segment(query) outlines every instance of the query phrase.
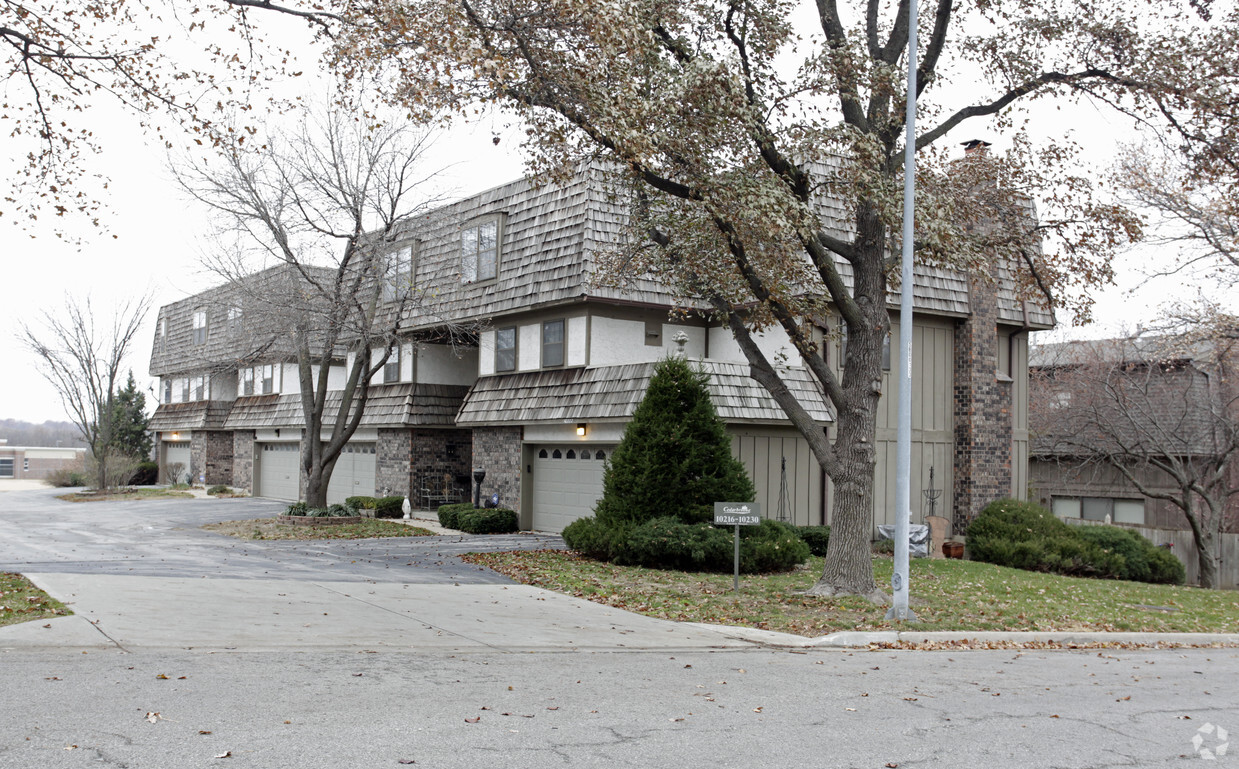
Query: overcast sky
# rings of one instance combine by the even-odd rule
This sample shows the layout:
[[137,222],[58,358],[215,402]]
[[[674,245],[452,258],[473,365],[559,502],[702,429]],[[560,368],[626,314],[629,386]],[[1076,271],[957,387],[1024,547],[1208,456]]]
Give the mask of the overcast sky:
[[[108,315],[123,300],[150,293],[153,305],[128,363],[143,386],[152,385],[147,372],[157,308],[220,282],[200,266],[208,232],[204,207],[186,198],[172,181],[162,146],[141,133],[138,119],[110,105],[100,105],[91,113],[92,128],[104,149],[90,161],[90,169],[111,178],[104,197],[107,229],[100,232],[83,223],[43,221],[26,233],[9,224],[0,225],[0,248],[4,273],[0,285],[0,360],[6,361],[0,381],[0,417],[37,422],[67,418],[56,392],[39,375],[36,360],[22,345],[17,335],[23,323],[39,328],[43,311],[54,313],[64,306],[66,295],[90,296],[98,315]],[[521,176],[523,168],[518,148],[523,132],[505,126],[501,119],[486,119],[470,126],[460,125],[437,143],[433,165],[452,165],[441,178],[445,187],[459,196],[468,195]],[[1130,255],[1122,261],[1118,286],[1098,296],[1095,316],[1102,323],[1068,332],[1072,337],[1104,337],[1147,320],[1168,296],[1190,294],[1194,288],[1177,277],[1142,286],[1142,263],[1154,257],[1147,253]],[[1117,138],[1131,135],[1123,121],[1086,109],[1054,116],[1057,126],[1075,119],[1085,143],[1099,160],[1111,156]],[[953,132],[952,139],[984,138],[1002,149],[1002,139],[979,124],[971,131]],[[57,237],[55,223],[80,240],[76,244]]]

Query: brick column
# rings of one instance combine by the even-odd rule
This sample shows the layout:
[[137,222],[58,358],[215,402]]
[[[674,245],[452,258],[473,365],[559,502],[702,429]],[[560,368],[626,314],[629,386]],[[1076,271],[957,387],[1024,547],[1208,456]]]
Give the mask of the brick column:
[[413,431],[407,428],[385,429],[380,428],[378,432],[376,448],[376,471],[375,492],[376,496],[408,496],[415,506],[418,500],[411,488],[410,480],[412,463],[411,442]]
[[487,475],[482,487],[483,497],[498,493],[500,506],[520,512],[521,486],[521,469],[523,428],[518,427],[481,427],[473,429],[472,442],[472,465],[486,470]]
[[205,448],[204,469],[207,485],[226,485],[231,486],[233,482],[233,468],[234,440],[232,432],[222,431],[210,431],[205,434]]
[[233,449],[232,453],[233,461],[232,484],[235,488],[243,489],[248,493],[253,494],[254,452],[256,436],[254,431],[239,430],[232,433],[233,439]]
[[991,282],[973,277],[970,284],[971,315],[956,328],[954,336],[954,383],[953,392],[955,436],[954,447],[953,529],[957,533],[964,533],[968,524],[988,502],[1012,495],[1012,387],[1010,381],[997,381],[997,308],[995,285]]

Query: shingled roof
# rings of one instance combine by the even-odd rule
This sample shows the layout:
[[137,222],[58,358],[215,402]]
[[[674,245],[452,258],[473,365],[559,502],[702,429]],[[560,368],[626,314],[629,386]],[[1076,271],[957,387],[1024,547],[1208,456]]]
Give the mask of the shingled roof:
[[[499,375],[479,379],[461,407],[455,421],[462,426],[542,422],[623,421],[629,419],[644,395],[656,364],[648,362],[626,365]],[[709,390],[720,417],[728,423],[786,423],[787,417],[763,387],[749,376],[747,364],[706,361],[692,363],[710,375]],[[815,420],[825,423],[833,419],[825,399],[805,370],[792,368],[783,372],[785,381]]]
[[[454,417],[469,388],[464,386],[418,384],[373,385],[361,423],[363,427],[437,426],[452,426]],[[296,393],[239,397],[223,426],[227,429],[302,428],[305,424],[300,395]],[[323,416],[324,424],[329,425],[333,423],[342,401],[342,392],[329,393]]]

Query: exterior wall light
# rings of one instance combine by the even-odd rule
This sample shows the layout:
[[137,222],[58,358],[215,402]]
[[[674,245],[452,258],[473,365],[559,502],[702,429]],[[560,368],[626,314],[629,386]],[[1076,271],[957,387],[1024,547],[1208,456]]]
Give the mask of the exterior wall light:
[[587,431],[587,427],[586,423],[578,423],[576,427],[576,435],[581,437],[585,436]]
[[178,432],[172,432],[171,434],[171,438],[174,442],[175,441],[179,440],[180,436]]

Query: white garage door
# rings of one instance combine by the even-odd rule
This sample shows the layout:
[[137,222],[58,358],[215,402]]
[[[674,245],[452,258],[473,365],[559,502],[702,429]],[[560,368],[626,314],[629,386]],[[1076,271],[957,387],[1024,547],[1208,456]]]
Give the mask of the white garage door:
[[532,525],[534,530],[558,533],[575,519],[592,515],[595,503],[602,497],[605,460],[610,457],[614,446],[547,445],[533,447],[532,480]]
[[376,464],[376,444],[348,444],[338,459],[329,482],[327,499],[329,504],[343,503],[346,498],[352,496],[373,496],[375,492]]
[[[190,442],[186,441],[170,442],[164,442],[165,452],[165,468],[166,482],[171,483],[183,482],[191,477],[191,461]],[[180,465],[178,476],[173,478],[170,471],[175,463]]]
[[287,501],[297,501],[299,497],[299,471],[300,447],[298,443],[268,443],[259,445],[259,461],[258,496]]

